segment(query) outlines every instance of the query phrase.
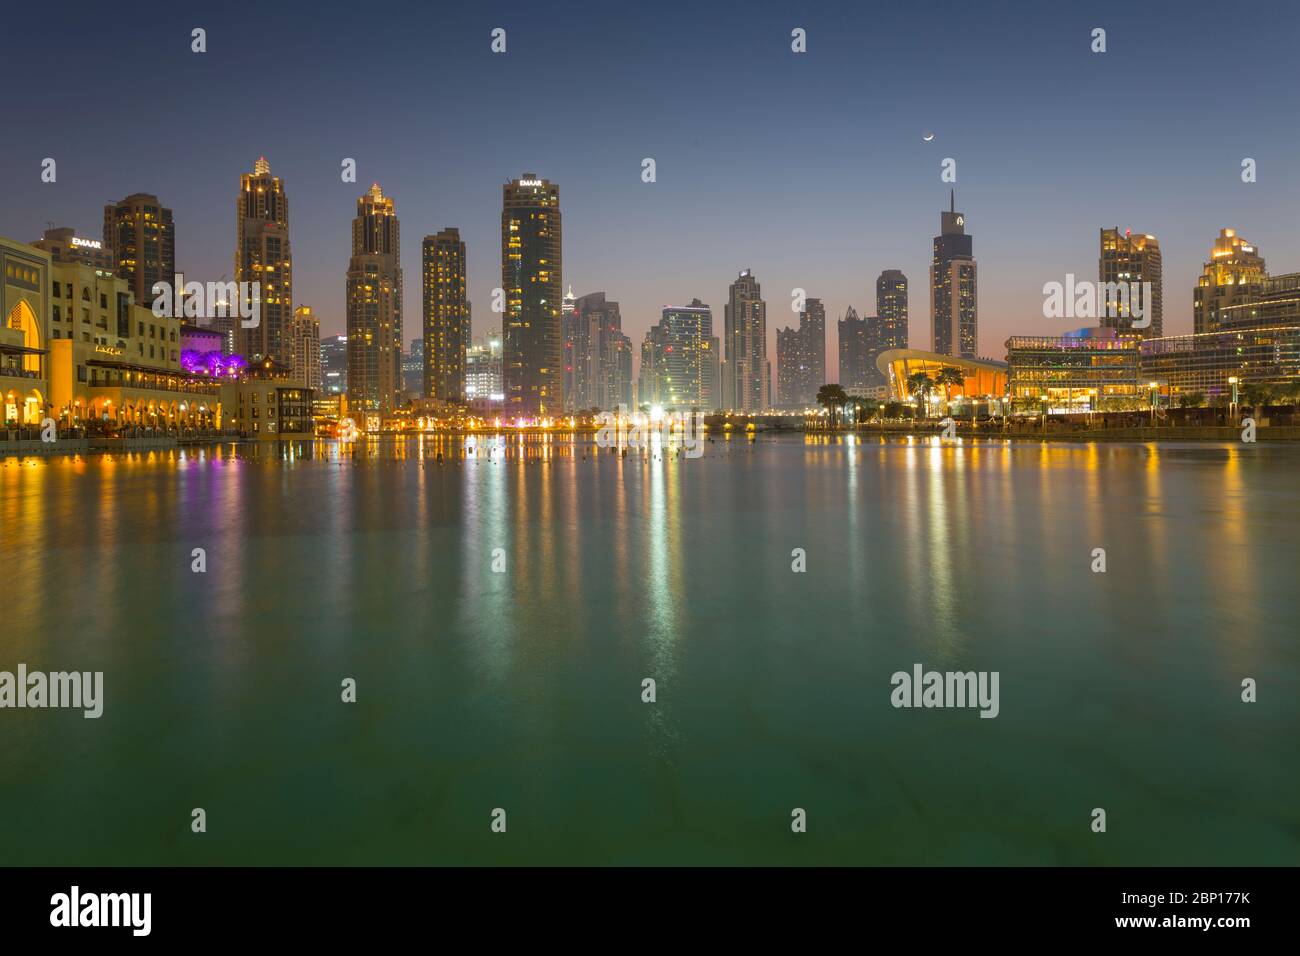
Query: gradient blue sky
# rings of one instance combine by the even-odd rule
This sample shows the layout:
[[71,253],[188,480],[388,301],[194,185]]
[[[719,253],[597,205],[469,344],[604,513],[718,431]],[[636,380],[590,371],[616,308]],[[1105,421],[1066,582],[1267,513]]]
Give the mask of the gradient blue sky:
[[[344,281],[356,198],[375,180],[395,199],[402,228],[406,340],[419,334],[421,237],[457,225],[468,244],[475,335],[500,327],[489,291],[499,284],[500,184],[528,169],[560,183],[566,283],[578,294],[600,290],[621,302],[625,329],[637,345],[664,305],[699,297],[713,306],[719,332],[728,284],[741,268],[754,268],[768,301],[769,338],[793,320],[789,291],[799,286],[828,305],[828,370],[836,370],[834,321],[848,305],[874,313],[874,279],[883,268],[902,268],[911,282],[911,344],[929,347],[929,252],[950,188],[938,180],[941,159],[958,159],[957,197],[979,260],[980,353],[1001,358],[1008,333],[1055,332],[1087,323],[1042,318],[1042,285],[1070,273],[1096,279],[1098,228],[1115,225],[1158,236],[1164,255],[1165,333],[1191,331],[1191,291],[1219,227],[1233,226],[1262,249],[1272,272],[1300,271],[1300,126],[1298,116],[1300,9],[1294,2],[1224,3],[606,3],[333,3],[24,5],[5,12],[5,149],[0,151],[0,235],[35,240],[49,221],[98,237],[104,203],[137,191],[155,192],[176,214],[178,266],[192,279],[216,279],[232,272],[237,178],[263,153],[289,190],[296,299],[318,311],[325,334],[344,330]],[[489,32],[498,25],[509,31],[506,55],[489,52]],[[1248,155],[1258,161],[1258,183],[1240,182],[1240,161]],[[657,161],[658,183],[642,184],[639,163],[648,155]],[[208,30],[208,54],[189,52],[193,26]],[[341,158],[358,159],[358,184],[340,182]],[[1108,30],[1108,53],[1090,53],[1090,30]],[[40,162],[58,159],[58,183],[40,183]],[[790,30],[808,31],[808,53],[790,52]]]

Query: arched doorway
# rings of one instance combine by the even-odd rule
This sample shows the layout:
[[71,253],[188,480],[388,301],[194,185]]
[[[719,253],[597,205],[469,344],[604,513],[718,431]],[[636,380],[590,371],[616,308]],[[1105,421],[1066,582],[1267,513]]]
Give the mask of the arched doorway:
[[[9,329],[21,331],[23,335],[23,348],[38,350],[44,349],[42,330],[36,316],[31,307],[25,300],[19,300],[9,313],[5,324]],[[41,355],[36,352],[25,354],[22,359],[22,370],[39,378],[41,371]]]

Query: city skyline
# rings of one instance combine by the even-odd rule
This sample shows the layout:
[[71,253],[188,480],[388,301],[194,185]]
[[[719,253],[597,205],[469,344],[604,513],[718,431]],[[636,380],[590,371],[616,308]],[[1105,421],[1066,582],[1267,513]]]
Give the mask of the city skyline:
[[[619,18],[594,6],[548,19],[521,9],[485,15],[447,11],[438,48],[465,77],[469,103],[436,137],[413,109],[419,53],[433,18],[410,10],[392,13],[396,48],[388,81],[399,87],[382,138],[355,134],[335,120],[359,95],[348,78],[296,79],[273,64],[264,68],[286,82],[285,122],[193,142],[184,135],[152,141],[146,175],[131,130],[114,115],[89,115],[75,138],[56,119],[74,84],[57,73],[30,95],[29,136],[0,160],[6,182],[32,182],[7,205],[0,232],[30,243],[52,222],[94,237],[104,204],[144,191],[174,213],[177,270],[210,281],[230,270],[229,182],[264,154],[293,196],[294,303],[313,307],[325,335],[343,332],[347,221],[362,184],[379,180],[402,206],[409,224],[405,259],[418,262],[420,236],[457,225],[468,246],[468,299],[487,303],[500,278],[495,232],[499,184],[529,168],[565,187],[565,282],[581,294],[600,289],[622,304],[626,334],[638,343],[668,305],[725,301],[728,282],[747,266],[762,278],[768,309],[767,359],[775,364],[775,329],[792,323],[791,289],[822,301],[832,322],[850,306],[871,316],[872,280],[884,269],[900,269],[917,290],[928,269],[934,214],[947,206],[949,184],[939,181],[940,161],[955,156],[960,204],[978,238],[980,355],[999,358],[1010,334],[1057,334],[1079,323],[1041,317],[1042,284],[1070,274],[1095,275],[1097,229],[1116,226],[1157,236],[1164,257],[1164,334],[1192,332],[1192,293],[1218,231],[1232,227],[1267,251],[1276,273],[1300,267],[1300,242],[1284,225],[1300,211],[1282,172],[1298,135],[1274,120],[1286,64],[1286,32],[1218,35],[1154,11],[1104,5],[1080,14],[1025,9],[1020,17],[997,22],[975,11],[885,12],[874,19],[849,8],[807,12],[761,3],[744,19],[668,6]],[[518,135],[495,140],[493,111],[558,44],[589,34],[632,35],[639,41],[594,54],[614,67],[600,91],[565,73],[557,76],[560,117],[608,116],[596,156],[572,151],[566,123],[522,116]],[[208,14],[209,54],[188,51],[189,15],[160,8],[153,43],[175,82],[163,97],[191,102],[187,116],[221,116],[210,81],[222,65],[264,57],[261,40],[238,34],[234,14]],[[934,45],[924,61],[961,62],[973,95],[935,111],[935,91],[952,81],[957,65],[915,75],[885,96],[860,95],[917,59],[925,44]],[[728,97],[747,103],[758,148],[743,156],[725,148],[714,117]],[[1150,70],[1153,108],[1134,118],[1099,113],[1097,103],[1126,92],[1134,69]],[[1204,63],[1248,57],[1261,102],[1242,103]],[[688,95],[681,80],[648,71],[663,56],[698,61],[701,96]],[[1233,131],[1207,143],[1186,120],[1222,107],[1234,110]],[[928,348],[930,319],[918,293],[911,309],[910,346]],[[302,36],[307,55],[329,57],[346,39],[337,31]],[[112,43],[86,40],[76,50],[89,70],[107,66]],[[487,44],[498,18],[510,34],[508,53],[494,56]],[[493,333],[500,314],[476,308],[472,337]],[[1091,54],[1087,34],[1097,24],[1109,29],[1109,51]],[[808,54],[790,52],[789,29],[808,30]],[[1245,156],[1258,160],[1258,183],[1242,183],[1239,165]],[[41,159],[59,160],[57,183],[39,183]],[[340,162],[356,158],[358,184],[340,181]],[[419,302],[419,277],[407,269],[404,298]],[[745,82],[728,72],[739,62],[763,67]],[[641,161],[656,159],[656,182],[641,181]],[[825,149],[805,149],[807,134],[819,135]],[[19,76],[32,51],[18,50]],[[984,105],[1015,100],[1023,110]],[[1029,108],[1050,98],[1052,110]]]

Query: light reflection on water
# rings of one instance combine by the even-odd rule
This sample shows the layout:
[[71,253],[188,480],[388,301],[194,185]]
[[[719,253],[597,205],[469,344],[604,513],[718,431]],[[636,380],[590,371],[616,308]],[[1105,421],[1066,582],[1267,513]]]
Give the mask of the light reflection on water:
[[[8,580],[0,636],[0,665],[105,670],[106,717],[2,711],[0,813],[29,821],[0,862],[455,862],[1222,863],[1295,862],[1299,828],[1293,796],[1300,777],[1291,749],[1300,683],[1294,640],[1294,570],[1300,551],[1294,485],[1300,447],[959,442],[855,436],[716,438],[692,461],[659,444],[623,458],[580,436],[553,434],[203,448],[95,457],[0,460],[0,561]],[[1002,717],[889,708],[889,673],[912,666],[1001,671]],[[227,836],[197,845],[161,835],[158,821],[201,798],[219,807]],[[1142,825],[1089,840],[1086,811],[1095,805]],[[790,806],[808,806],[817,826],[800,845],[781,838]],[[511,806],[510,844],[483,841],[485,808]],[[81,806],[86,778],[125,796],[127,805]],[[1239,703],[1241,677],[1260,680],[1260,703]],[[341,677],[358,679],[358,705],[337,702]],[[642,678],[656,678],[658,702],[640,703]],[[792,548],[807,550],[807,574],[791,573]],[[1107,574],[1089,571],[1096,547],[1107,549]],[[206,549],[207,573],[190,571],[193,548]]]

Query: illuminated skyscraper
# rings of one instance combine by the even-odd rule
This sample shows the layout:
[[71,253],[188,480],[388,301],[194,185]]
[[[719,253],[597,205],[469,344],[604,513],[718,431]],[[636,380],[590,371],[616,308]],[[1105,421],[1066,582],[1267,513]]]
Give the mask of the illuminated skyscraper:
[[660,322],[649,330],[642,346],[642,365],[637,384],[641,402],[663,406],[664,410],[683,411],[695,410],[714,411],[718,340],[712,336],[712,309],[697,298],[688,306],[668,306],[663,308]]
[[766,351],[766,307],[761,295],[761,287],[750,269],[742,271],[730,287],[728,301],[724,309],[724,359],[723,372],[724,386],[723,405],[725,409],[755,414],[768,407],[770,379]]
[[470,346],[467,350],[466,359],[466,389],[468,401],[476,403],[482,408],[493,408],[498,411],[503,400],[502,369],[502,354],[500,338],[490,337],[484,344]]
[[137,192],[116,203],[108,203],[104,209],[103,246],[114,255],[114,274],[129,281],[136,305],[148,307],[156,300],[151,287],[158,282],[174,283],[175,269],[175,235],[171,209],[162,207],[157,196]]
[[292,341],[290,336],[293,302],[291,253],[288,222],[288,203],[282,181],[271,175],[270,165],[264,157],[259,157],[252,173],[243,173],[237,204],[237,244],[235,260],[235,282],[259,283],[260,320],[257,326],[247,329],[238,321],[233,324],[236,350],[251,362],[267,357],[286,367],[293,367]]
[[955,212],[955,193],[951,198],[950,211],[941,213],[941,233],[934,238],[931,271],[932,350],[936,353],[971,358],[976,357],[978,348],[977,287],[977,266],[974,258],[972,236],[965,234],[965,215]]
[[522,178],[504,184],[501,229],[502,288],[504,292],[503,338],[504,414],[509,417],[545,417],[561,415],[563,408],[562,308],[563,304],[561,219],[558,186],[527,172]]
[[1108,229],[1102,228],[1100,234],[1099,280],[1104,290],[1108,283],[1151,283],[1151,302],[1142,302],[1150,322],[1145,328],[1133,328],[1134,317],[1121,299],[1114,298],[1104,293],[1100,295],[1098,305],[1104,311],[1099,326],[1142,335],[1145,339],[1162,337],[1162,258],[1158,240],[1152,235],[1132,235],[1130,229],[1121,234],[1118,228]]
[[290,333],[292,344],[293,368],[293,377],[295,381],[320,393],[322,386],[320,323],[309,306],[300,306],[294,311]]
[[320,343],[320,360],[322,372],[322,383],[323,391],[330,395],[346,394],[347,390],[347,335],[334,335],[322,339]]
[[[900,270],[890,269],[882,272],[876,281],[876,311],[880,324],[880,345],[883,350],[909,348],[908,280]],[[872,355],[871,364],[874,369],[876,356]]]
[[435,235],[424,237],[422,248],[424,396],[446,402],[463,403],[466,399],[466,351],[471,343],[471,325],[470,306],[467,297],[466,246],[457,228],[447,228]]
[[389,413],[396,407],[402,387],[401,366],[402,319],[402,271],[400,265],[400,230],[393,199],[385,196],[376,182],[357,202],[357,214],[352,223],[352,254],[347,275],[346,307],[348,346],[348,405],[360,412]]
[[1225,317],[1239,318],[1239,305],[1259,296],[1262,284],[1268,277],[1265,261],[1256,246],[1248,243],[1231,228],[1223,228],[1216,239],[1210,261],[1206,263],[1194,294],[1194,334],[1219,331],[1225,324]]

